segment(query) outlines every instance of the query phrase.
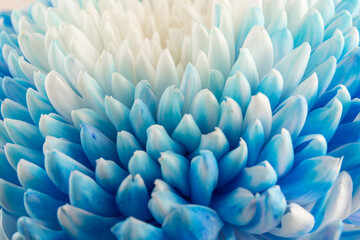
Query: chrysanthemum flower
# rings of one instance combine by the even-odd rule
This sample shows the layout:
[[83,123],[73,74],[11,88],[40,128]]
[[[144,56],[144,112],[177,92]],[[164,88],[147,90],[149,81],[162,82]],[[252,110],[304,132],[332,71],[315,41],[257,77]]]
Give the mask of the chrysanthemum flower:
[[359,46],[360,2],[356,0],[62,0],[44,0],[24,9],[2,14],[0,41],[1,107],[0,136],[0,239],[11,239],[267,239],[359,239],[360,217],[360,50]]

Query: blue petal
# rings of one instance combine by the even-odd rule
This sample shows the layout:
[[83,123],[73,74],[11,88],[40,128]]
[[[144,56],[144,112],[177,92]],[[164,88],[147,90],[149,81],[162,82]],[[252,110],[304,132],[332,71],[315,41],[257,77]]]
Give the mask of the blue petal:
[[44,167],[44,157],[42,152],[41,151],[19,145],[8,143],[4,146],[4,149],[6,157],[6,158],[11,166],[15,169],[17,168],[18,162],[22,159],[26,159],[31,162],[41,167]]
[[188,204],[188,202],[184,199],[175,193],[170,191],[164,191],[160,192],[154,192],[151,194],[151,198],[148,204],[148,206],[152,215],[159,224],[162,224],[169,213],[182,205]]
[[127,239],[148,240],[167,240],[168,238],[164,231],[160,228],[154,226],[150,224],[137,219],[132,217],[130,217],[123,221],[118,223],[110,229],[116,237],[118,239]]
[[358,142],[360,139],[360,130],[359,132],[360,126],[360,121],[355,121],[353,122],[339,125],[333,137],[329,143],[328,142],[329,150],[332,150],[345,144],[354,142]]
[[328,191],[335,181],[337,177],[340,170],[341,163],[341,159],[328,156],[322,156],[318,157],[304,160],[297,165],[288,175],[281,179],[278,183],[280,186],[282,191],[289,202],[294,202],[303,205],[307,204],[316,200],[324,195]]
[[157,111],[157,123],[165,128],[167,132],[171,135],[174,130],[181,120],[182,116],[182,107],[184,103],[184,97],[179,89],[176,89],[173,85],[166,88],[160,99]]
[[118,132],[120,132],[124,130],[129,132],[130,130],[131,132],[130,116],[130,112],[129,108],[124,105],[124,104],[112,97],[106,96],[105,97],[105,112],[107,116]]
[[94,173],[83,165],[73,159],[69,157],[64,154],[55,150],[53,151],[49,151],[45,152],[45,169],[49,177],[56,186],[65,193],[68,194],[69,190],[69,180],[71,172],[75,170],[79,171],[89,176],[93,177]]
[[[224,77],[221,73],[221,72],[215,69],[211,69],[210,72],[209,83],[208,88],[214,95],[218,101],[220,101],[225,83],[225,81]],[[185,99],[186,101],[186,98]]]
[[300,133],[305,123],[307,115],[308,108],[306,99],[301,95],[292,96],[285,101],[280,105],[278,107],[273,113],[272,128],[270,136],[271,137],[281,132],[281,129],[284,128],[289,131],[289,132],[293,141],[296,139]]
[[63,193],[52,183],[47,174],[45,170],[39,167],[34,164],[22,159],[18,164],[17,169],[18,177],[21,184],[25,189],[31,189],[45,193],[51,195],[51,196],[62,200],[66,200],[68,196]]
[[293,38],[291,32],[286,28],[284,28],[274,33],[271,37],[272,42],[273,46],[274,58],[274,65],[276,64],[289,53],[293,50],[294,44]]
[[23,200],[24,196],[25,189],[21,187],[6,181],[2,179],[0,179],[0,204],[3,209],[12,214],[19,216],[26,216],[27,214],[25,209]]
[[140,141],[143,145],[145,145],[147,140],[147,135],[146,131],[151,125],[155,124],[155,121],[148,107],[144,102],[139,99],[136,99],[130,111],[130,122],[133,130],[136,136]]
[[122,103],[129,108],[133,105],[135,88],[134,84],[119,73],[114,73],[112,76],[112,83],[111,88],[114,89],[113,93],[113,97]]
[[258,87],[255,93],[259,93],[260,92],[267,96],[269,100],[271,107],[272,110],[274,110],[278,103],[282,92],[283,86],[283,79],[281,75],[276,69],[272,69],[269,73],[262,78]]
[[246,142],[242,139],[240,139],[240,143],[239,143],[238,147],[228,153],[223,157],[219,160],[218,165],[219,171],[218,186],[216,187],[220,188],[227,184],[229,182],[240,173],[242,169],[246,166],[248,154],[248,151]]
[[209,65],[211,69],[216,69],[220,71],[223,75],[223,76],[227,76],[229,74],[231,65],[231,58],[229,46],[227,42],[225,37],[220,29],[216,27],[212,27],[210,31],[208,55]]
[[148,220],[152,218],[152,217],[147,206],[147,204],[150,198],[144,182],[140,175],[138,174],[134,176],[130,175],[124,179],[120,186],[116,195],[116,205],[122,214],[126,216],[132,216],[142,220]]
[[310,134],[312,135],[307,135],[300,137],[298,137],[295,141],[293,145],[294,147],[294,166],[298,165],[300,162],[306,159],[322,156],[325,156],[327,152],[327,143],[325,138],[320,134]]
[[65,232],[71,236],[76,239],[115,239],[115,237],[111,234],[110,229],[114,224],[121,220],[121,218],[117,218],[103,217],[90,213],[79,208],[74,207],[68,204],[66,204],[58,209],[58,218],[61,225]]
[[155,118],[156,114],[157,103],[157,99],[153,92],[149,83],[147,80],[141,80],[136,86],[134,95],[134,99],[139,99],[147,105],[153,117]]
[[81,144],[87,157],[94,166],[96,165],[95,161],[102,157],[108,160],[113,160],[119,162],[119,159],[117,154],[116,145],[113,141],[104,135],[96,128],[90,125],[82,124],[81,127],[80,137],[81,139]]
[[179,239],[197,239],[201,240],[210,239],[217,239],[219,231],[222,229],[223,223],[216,212],[206,207],[201,206],[197,205],[186,205],[178,208],[168,214],[163,224],[163,228],[170,238],[175,240]]
[[192,152],[197,148],[200,143],[201,139],[201,132],[195,121],[192,116],[193,115],[187,114],[185,114],[180,122],[173,132],[171,136],[171,138],[178,142],[179,143],[186,148],[188,152]]
[[162,176],[163,178],[168,184],[177,189],[184,195],[188,197],[190,194],[189,175],[190,165],[190,161],[183,156],[169,151],[161,153],[159,161],[161,166]]
[[308,103],[308,108],[311,109],[315,102],[318,95],[318,79],[316,73],[314,73],[306,79],[301,82],[295,89],[292,93],[293,96],[300,95],[304,96]]
[[318,46],[323,40],[324,34],[324,22],[320,13],[315,9],[310,9],[302,19],[298,26],[294,37],[294,43],[296,48],[304,42],[308,42],[312,48],[314,48]]
[[17,230],[17,222],[18,218],[15,216],[4,211],[4,209],[1,209],[0,212],[0,236],[3,239],[7,240],[11,238],[11,236],[13,236],[12,239],[14,239],[14,234]]
[[322,134],[328,142],[334,135],[340,121],[341,116],[343,108],[341,102],[335,98],[334,101],[328,103],[325,107],[314,110],[309,113],[304,126],[301,132],[301,136],[312,134]]
[[147,129],[147,133],[148,137],[146,145],[146,150],[150,157],[152,157],[155,161],[159,158],[161,153],[167,151],[172,151],[176,153],[183,154],[187,151],[181,146],[181,145],[176,142],[168,135],[163,126],[159,125],[152,125]]
[[282,129],[280,134],[273,136],[270,141],[266,144],[264,148],[261,152],[258,158],[258,162],[267,160],[271,164],[275,171],[278,177],[280,178],[287,174],[291,169],[293,165],[294,159],[294,152],[291,137],[289,133],[286,129]]
[[340,220],[339,220],[331,223],[319,230],[308,235],[305,235],[304,239],[309,240],[315,239],[319,240],[340,239],[341,234],[343,229],[343,222]]
[[336,30],[337,29],[339,29],[341,31],[348,27],[352,25],[352,18],[351,14],[347,11],[344,10],[344,11],[339,12],[331,18],[329,22],[325,28],[324,37],[324,41],[330,38]]
[[345,1],[341,1],[336,7],[336,12],[341,12],[339,11],[345,10],[349,11],[352,16],[354,17],[359,13],[360,7],[360,3],[358,1],[352,0],[347,0]]
[[0,173],[0,178],[12,183],[19,185],[20,185],[20,183],[18,179],[16,169],[17,166],[15,166],[15,168],[13,168],[10,161],[8,161],[6,154],[4,150],[5,149],[0,149],[0,166],[1,164]]
[[213,200],[211,207],[216,210],[220,216],[226,222],[238,226],[242,226],[247,224],[254,218],[256,211],[258,195],[254,196],[251,192],[243,188],[239,187],[230,193],[223,194]]
[[93,179],[88,176],[77,171],[73,171],[70,175],[69,182],[69,199],[72,206],[77,207],[92,213],[103,216],[108,217],[115,217],[120,215],[116,208],[115,201],[115,197],[109,194],[102,189]]
[[343,158],[341,169],[347,171],[359,166],[360,164],[359,160],[360,148],[360,143],[358,142],[353,142],[355,143],[351,143],[345,144],[340,146],[334,150],[332,150],[327,154],[334,157]]
[[247,166],[251,166],[255,165],[258,155],[260,151],[261,150],[265,140],[264,131],[261,122],[258,120],[254,120],[253,122],[249,123],[247,127],[244,131],[242,135],[242,137],[247,144],[248,148],[248,155]]
[[24,106],[26,106],[26,94],[27,88],[21,85],[20,82],[15,79],[13,79],[9,77],[5,77],[2,82],[2,89],[7,97],[16,102]]
[[205,134],[211,132],[218,123],[219,119],[220,106],[217,100],[210,90],[207,89],[203,89],[196,95],[190,107],[189,113],[192,115],[199,128],[200,128],[201,132]]
[[7,118],[19,120],[24,122],[31,123],[33,122],[32,119],[29,114],[28,110],[23,106],[7,98],[5,100],[1,102],[1,114],[3,118],[3,119]]
[[128,176],[128,172],[127,172],[120,167],[113,161],[100,158],[96,162],[95,177],[96,181],[104,190],[113,195],[115,195],[122,181]]
[[359,43],[359,32],[357,28],[355,27],[349,27],[343,30],[344,38],[344,48],[342,52],[341,57],[342,58],[349,52],[355,48],[358,47]]
[[30,88],[27,91],[26,95],[28,111],[34,123],[38,125],[42,114],[48,114],[56,112],[55,110],[47,100],[41,95],[36,91]]
[[184,99],[182,111],[183,114],[188,112],[191,104],[193,100],[196,95],[202,88],[201,84],[201,80],[198,72],[194,65],[190,63],[188,63],[185,70],[183,77],[181,82],[180,89],[184,97]]
[[311,52],[311,48],[309,44],[305,42],[301,45],[293,50],[279,61],[274,67],[274,68],[280,72],[283,78],[284,82],[283,91],[281,97],[281,101],[287,98],[299,83],[305,71]]
[[196,204],[200,204],[205,206],[209,205],[211,201],[212,193],[216,187],[218,180],[218,166],[217,161],[211,151],[203,150],[200,151],[200,155],[192,159],[191,162],[189,174],[189,178],[191,193],[191,202]]
[[335,13],[335,5],[333,0],[320,0],[315,3],[314,8],[316,8],[320,13],[321,14],[325,24],[325,26],[334,15]]
[[130,133],[125,131],[120,131],[122,132],[118,132],[118,134],[116,144],[117,151],[121,164],[124,169],[127,169],[129,161],[133,154],[136,150],[143,150],[142,146],[136,138]]
[[11,119],[5,119],[4,122],[5,127],[9,135],[14,142],[15,143],[26,147],[38,149],[41,149],[44,142],[44,138],[41,135],[39,131],[38,127],[37,127],[33,125],[22,121]]
[[40,192],[30,189],[28,189],[24,194],[24,202],[25,208],[28,214],[32,217],[40,220],[53,222],[57,222],[57,212],[58,208],[65,204],[66,202],[50,196],[44,193]]
[[134,176],[137,174],[141,174],[140,175],[144,181],[147,188],[149,189],[153,189],[154,185],[154,181],[157,179],[161,179],[161,171],[160,166],[157,161],[155,161],[149,157],[147,153],[143,151],[136,151],[131,158],[128,165],[129,171],[130,174]]
[[282,217],[285,212],[286,208],[286,201],[285,197],[281,191],[279,186],[276,185],[270,188],[263,193],[261,195],[257,200],[257,207],[255,215],[253,219],[250,223],[243,227],[241,227],[244,231],[255,234],[259,234],[267,232],[275,228],[280,222]]

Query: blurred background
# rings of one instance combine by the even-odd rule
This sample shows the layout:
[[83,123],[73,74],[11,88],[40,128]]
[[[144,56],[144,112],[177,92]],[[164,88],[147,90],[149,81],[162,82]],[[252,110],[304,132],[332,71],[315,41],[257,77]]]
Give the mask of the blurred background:
[[8,10],[20,7],[23,5],[26,5],[34,2],[36,0],[0,0],[0,10]]

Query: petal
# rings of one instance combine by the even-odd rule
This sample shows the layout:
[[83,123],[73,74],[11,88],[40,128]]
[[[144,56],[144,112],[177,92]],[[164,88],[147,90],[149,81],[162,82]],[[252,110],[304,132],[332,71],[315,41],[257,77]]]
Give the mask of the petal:
[[130,111],[128,107],[127,107],[122,103],[114,98],[113,97],[105,96],[105,112],[107,116],[118,132],[120,132],[124,130],[127,131],[131,131],[130,119],[129,114],[130,116]]
[[26,216],[27,214],[24,205],[23,198],[25,190],[25,189],[21,187],[6,181],[2,179],[0,179],[0,204],[3,209],[12,214],[14,214],[18,216]]
[[292,93],[293,96],[300,95],[304,96],[308,103],[308,107],[310,110],[313,106],[317,97],[318,93],[318,79],[316,73],[313,73],[311,76],[301,82],[295,89]]
[[154,118],[155,118],[156,114],[157,103],[157,99],[152,91],[151,87],[148,81],[146,80],[141,80],[136,86],[135,88],[134,99],[139,99],[143,101],[148,107]]
[[142,150],[143,148],[142,146],[136,138],[131,133],[124,131],[120,131],[122,132],[118,132],[116,144],[117,153],[120,160],[121,164],[124,169],[128,169],[128,163],[133,154],[136,150]]
[[320,12],[315,9],[310,9],[302,19],[300,23],[299,23],[294,35],[294,44],[296,48],[304,42],[308,42],[313,49],[317,47],[323,40],[324,34],[324,22]]
[[192,116],[192,115],[188,114],[184,114],[183,118],[173,132],[171,136],[172,140],[173,139],[179,143],[186,148],[188,152],[192,152],[197,148],[200,143],[201,139],[201,132],[195,121]]
[[8,143],[4,146],[4,150],[6,157],[6,158],[10,165],[15,169],[17,168],[18,162],[22,159],[27,159],[31,162],[41,167],[44,167],[44,157],[42,151],[30,148],[15,144],[9,143]]
[[220,29],[216,27],[212,27],[210,31],[209,46],[208,53],[209,67],[212,69],[216,69],[220,71],[223,75],[223,76],[227,76],[229,74],[231,65],[231,57],[228,43],[227,42],[225,37]]
[[325,138],[320,134],[310,134],[312,135],[307,135],[300,137],[299,136],[293,144],[294,148],[294,166],[298,165],[300,162],[306,159],[322,156],[325,156],[327,152],[327,143]]
[[293,37],[291,33],[288,28],[284,28],[274,33],[271,37],[273,47],[274,57],[274,65],[276,64],[289,53],[293,50],[294,46],[294,42]]
[[105,160],[101,158],[96,161],[95,178],[96,181],[104,190],[113,195],[115,195],[122,181],[128,176],[128,172],[127,172],[120,167],[113,161],[109,160]]
[[283,86],[283,79],[281,75],[276,69],[272,69],[269,73],[262,78],[258,87],[255,93],[259,93],[260,92],[267,96],[271,106],[271,109],[274,110],[276,106],[277,106],[282,92]]
[[330,38],[336,30],[337,29],[339,29],[341,31],[346,28],[352,25],[352,17],[348,11],[342,11],[340,12],[339,12],[331,18],[325,29],[324,36],[324,41]]
[[150,126],[155,124],[155,121],[148,107],[142,100],[138,99],[136,99],[130,111],[130,122],[133,130],[136,136],[140,141],[143,145],[145,145],[147,141],[147,130]]
[[196,95],[201,89],[201,80],[199,74],[197,70],[193,64],[189,63],[186,67],[183,77],[181,81],[180,89],[182,94],[184,97],[184,101],[182,109],[182,113],[187,113],[193,100]]
[[125,105],[129,108],[133,105],[134,99],[135,87],[133,83],[120,74],[116,72],[112,75],[111,85],[113,96],[113,97]]
[[261,122],[258,120],[254,120],[253,122],[249,123],[247,127],[244,131],[242,135],[242,137],[247,144],[248,148],[248,157],[247,166],[251,166],[255,165],[258,155],[260,151],[261,150],[265,140],[264,135],[264,131]]

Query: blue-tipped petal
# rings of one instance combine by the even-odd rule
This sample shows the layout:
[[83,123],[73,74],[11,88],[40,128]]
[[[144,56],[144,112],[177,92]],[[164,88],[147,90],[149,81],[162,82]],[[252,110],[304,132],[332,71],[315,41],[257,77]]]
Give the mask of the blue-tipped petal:
[[341,169],[342,170],[348,171],[360,165],[360,163],[358,159],[360,152],[360,143],[358,142],[353,142],[355,143],[350,143],[342,145],[337,148],[333,150],[330,150],[328,154],[330,156],[341,158],[343,158]]
[[304,42],[308,42],[313,49],[319,45],[323,40],[324,34],[324,22],[322,17],[320,13],[315,9],[310,9],[298,25],[296,32],[294,35],[294,44],[296,48]]
[[80,143],[80,139],[79,132],[74,126],[69,124],[60,116],[56,114],[52,113],[48,114],[50,115],[41,115],[40,119],[39,120],[39,130],[42,136],[45,138],[48,136],[52,136],[58,138],[63,138],[71,142],[78,143]]
[[328,142],[334,135],[340,121],[343,109],[342,105],[339,100],[335,99],[323,108],[316,109],[309,113],[304,126],[301,132],[302,136],[310,134],[322,134]]
[[247,166],[251,166],[255,165],[258,155],[265,141],[265,137],[263,128],[261,122],[258,120],[254,120],[253,122],[249,123],[247,127],[244,131],[242,135],[242,137],[247,144],[248,148],[248,155]]
[[308,65],[305,72],[305,76],[312,72],[315,68],[326,61],[329,57],[334,56],[338,61],[340,57],[344,47],[344,39],[343,35],[341,31],[337,29],[334,33],[331,38],[325,41],[318,46],[313,52],[310,57]]
[[154,93],[159,100],[161,96],[164,91],[168,86],[175,85],[175,87],[179,87],[180,83],[179,77],[177,73],[175,64],[173,59],[168,49],[164,49],[166,50],[163,50],[159,58],[156,69],[156,76],[154,86]]
[[270,103],[268,99],[264,94],[260,93],[259,93],[254,96],[252,96],[245,115],[243,125],[243,129],[244,129],[251,123],[256,120],[260,121],[264,131],[264,136],[265,140],[267,139],[269,135],[271,130],[272,120],[272,112]]
[[301,82],[295,89],[292,93],[293,96],[300,95],[304,96],[306,100],[308,103],[308,107],[310,110],[313,106],[315,102],[318,95],[318,79],[316,73],[313,73],[311,76]]
[[111,229],[112,233],[116,236],[117,239],[126,239],[149,240],[154,240],[152,239],[161,240],[167,240],[168,238],[163,229],[156,227],[151,224],[142,221],[132,217],[130,217],[123,221],[118,223],[114,226]]
[[17,172],[19,180],[22,186],[26,189],[31,189],[45,193],[51,195],[51,196],[62,200],[66,200],[68,196],[63,193],[52,183],[47,174],[45,170],[39,167],[32,163],[22,159],[18,164],[17,168]]
[[159,158],[161,153],[167,151],[172,151],[176,153],[183,154],[187,151],[180,145],[180,144],[176,142],[170,137],[162,125],[152,125],[147,129],[147,133],[148,137],[146,144],[146,150],[150,157],[156,160]]
[[[231,83],[236,85],[242,94],[238,95],[240,99],[246,99],[247,95],[251,94],[251,92],[254,92],[259,83],[259,77],[256,65],[253,57],[250,52],[247,48],[241,48],[239,54],[238,58],[231,70],[229,77],[233,77],[235,74],[237,78],[242,78],[240,83]],[[232,89],[228,86],[227,92],[228,91],[230,92],[225,94],[233,93]],[[238,102],[241,107],[244,108],[242,102]],[[234,98],[236,100],[233,96],[225,95],[226,96]],[[225,91],[227,84],[226,84],[223,91]],[[241,96],[246,93],[245,97],[241,97]],[[243,73],[239,76],[238,72]],[[247,83],[248,87],[243,85]],[[222,96],[224,97],[225,92]],[[244,110],[245,112],[246,105]]]
[[103,134],[96,128],[90,125],[83,124],[81,127],[81,134],[80,132],[81,144],[85,153],[89,160],[94,166],[96,165],[95,161],[101,157],[108,160],[113,160],[116,162],[120,162],[117,153],[116,144],[110,139]]
[[247,79],[246,78],[242,73],[238,72],[236,74],[227,79],[224,88],[222,95],[222,101],[226,99],[226,97],[232,98],[234,100],[238,103],[241,108],[243,113],[245,114],[247,108],[251,100],[251,93],[250,86]]
[[222,131],[226,137],[230,145],[231,150],[232,149],[236,147],[240,139],[242,128],[242,122],[243,120],[242,111],[240,107],[233,99],[226,97],[224,101],[220,104],[220,117],[218,125],[218,128],[222,130]]
[[194,157],[197,155],[202,151],[200,150],[207,150],[211,151],[214,155],[216,159],[220,160],[222,156],[223,156],[228,152],[230,148],[229,143],[224,134],[220,129],[216,127],[214,131],[207,134],[201,136],[201,140],[199,145],[197,149],[189,156]]
[[267,160],[265,160],[251,167],[245,168],[232,183],[236,185],[236,187],[242,187],[254,193],[261,192],[266,190],[276,184],[278,178],[275,170],[270,164]]
[[11,166],[15,169],[17,168],[18,163],[21,159],[25,159],[41,167],[44,167],[44,157],[42,152],[41,151],[30,148],[15,144],[9,143],[7,143],[4,147],[6,158]]
[[128,176],[128,172],[124,170],[120,167],[113,161],[100,158],[96,161],[95,178],[96,181],[104,190],[113,195],[115,195],[122,181]]
[[8,98],[5,99],[5,100],[1,102],[1,115],[3,119],[7,118],[14,119],[29,123],[32,123],[32,119],[29,114],[28,109],[25,108],[25,107],[18,103],[13,101]]
[[158,124],[164,126],[167,132],[171,135],[173,131],[182,119],[182,109],[184,102],[184,97],[179,89],[177,89],[173,86],[168,86],[170,87],[166,88],[160,99],[158,106],[156,118]]
[[229,193],[220,195],[220,196],[215,198],[212,203],[211,207],[217,211],[219,215],[224,221],[233,225],[240,226],[246,225],[252,220],[255,215],[256,211],[256,204],[258,195],[254,196],[251,192],[246,189],[240,187]]
[[206,89],[203,89],[196,95],[191,105],[189,112],[193,117],[195,121],[200,129],[202,133],[207,133],[211,132],[218,123],[219,119],[220,106],[217,100],[210,90]]
[[192,159],[191,162],[189,174],[189,178],[191,193],[191,202],[196,204],[200,204],[205,206],[209,205],[211,201],[212,193],[216,187],[218,180],[218,166],[217,161],[212,152],[205,150],[200,151],[200,155]]
[[315,225],[312,231],[317,231],[315,230],[320,229],[330,223],[339,219],[344,219],[350,215],[351,211],[352,193],[353,187],[353,183],[351,177],[347,172],[343,171],[339,175],[331,189],[321,198],[317,200],[314,206],[310,212],[314,215],[315,221]]
[[271,235],[272,234],[279,237],[299,237],[311,231],[314,225],[314,217],[305,209],[299,205],[295,203],[291,203],[287,205],[286,210],[281,220],[280,224],[276,228],[271,231]]
[[112,97],[106,96],[105,97],[105,112],[107,116],[117,131],[118,132],[125,130],[126,131],[131,131],[130,117],[129,116],[130,112],[129,108],[124,105],[124,104]]
[[328,156],[323,156],[304,160],[297,165],[287,176],[281,179],[278,183],[280,186],[282,191],[289,202],[294,202],[303,205],[310,203],[320,198],[328,191],[335,181],[337,177],[340,170],[341,163],[341,159]]
[[112,76],[112,82],[111,87],[113,90],[113,97],[122,103],[129,108],[133,105],[134,99],[135,87],[133,83],[120,74],[115,72]]
[[341,31],[348,27],[352,25],[352,17],[350,13],[348,11],[344,10],[344,11],[339,12],[331,18],[328,24],[326,25],[324,35],[324,41],[330,38],[336,30],[337,29],[339,29]]
[[[188,63],[185,70],[183,77],[181,82],[180,89],[181,92],[184,97],[184,100],[182,108],[182,113],[187,113],[193,100],[196,95],[202,88],[201,84],[201,80],[198,72],[194,65],[190,63]],[[202,87],[206,87],[208,86],[204,86]]]
[[259,234],[267,232],[275,228],[280,222],[282,217],[285,212],[286,208],[286,200],[278,185],[277,185],[270,188],[263,193],[261,195],[257,200],[257,209],[254,217],[252,221],[247,225],[241,228],[245,231],[254,234]]
[[71,172],[75,170],[79,171],[89,176],[93,177],[94,173],[83,165],[73,159],[69,157],[64,154],[55,150],[53,151],[49,151],[45,152],[45,169],[49,177],[55,185],[62,191],[66,194],[70,193],[69,192],[69,180]]
[[114,224],[121,220],[121,218],[117,218],[103,217],[90,213],[79,208],[74,207],[68,204],[66,204],[58,209],[57,213],[60,224],[66,233],[76,239],[115,239],[114,235],[111,234],[110,229]]
[[327,144],[326,140],[323,135],[319,134],[310,134],[312,135],[307,135],[300,137],[297,138],[293,144],[294,148],[294,166],[298,165],[301,161],[311,158],[323,156],[325,156],[327,152]]
[[111,195],[103,190],[93,179],[88,176],[77,171],[73,171],[70,175],[69,182],[69,199],[72,206],[80,208],[87,211],[101,216],[108,217],[115,217],[121,215],[117,210],[115,203],[115,196]]
[[6,181],[2,179],[0,179],[0,204],[3,209],[12,214],[19,216],[26,216],[27,214],[24,205],[23,198],[25,190],[25,189],[12,183]]
[[163,179],[171,186],[175,188],[181,192],[184,196],[190,196],[189,174],[190,168],[190,161],[182,155],[173,152],[167,151],[162,153],[160,159],[159,157],[159,162],[161,166],[161,170]]
[[81,124],[91,125],[92,126],[96,128],[102,133],[112,140],[113,141],[117,140],[116,139],[116,132],[117,132],[113,125],[106,119],[105,119],[92,109],[85,108],[83,109],[73,110],[71,114],[74,125],[77,129],[79,131],[81,131]]
[[182,205],[188,204],[188,202],[184,199],[175,193],[170,191],[164,191],[160,192],[154,192],[151,194],[151,198],[148,204],[148,206],[152,215],[159,224],[162,224],[169,213]]
[[151,87],[148,81],[146,80],[141,80],[136,86],[134,95],[134,99],[139,99],[146,104],[147,104],[149,109],[151,113],[154,118],[156,117],[157,99],[152,91]]
[[283,79],[281,75],[276,69],[272,69],[269,73],[262,78],[258,87],[255,93],[259,93],[260,92],[267,96],[271,106],[271,109],[274,110],[278,103],[282,92],[283,86]]
[[263,26],[264,24],[264,17],[262,9],[259,7],[252,7],[248,12],[247,10],[241,23],[241,27],[239,29],[239,33],[237,37],[235,52],[237,53],[240,48],[242,47],[245,40],[248,34],[252,28],[256,25]]
[[210,239],[217,239],[219,231],[222,229],[223,223],[216,212],[209,208],[197,205],[186,205],[178,208],[168,214],[162,226],[165,231],[171,239],[177,240],[184,239],[197,239],[201,240]]
[[[70,142],[69,141],[62,138],[56,138],[51,136],[47,136],[45,142],[43,146],[43,152],[56,150],[74,159],[85,166],[90,169],[93,169],[94,167],[87,158],[85,154],[81,145],[79,144],[74,143]],[[28,160],[30,159],[26,158],[24,158]]]
[[179,143],[186,148],[188,152],[192,152],[197,148],[200,143],[201,139],[201,132],[195,121],[192,116],[193,115],[187,114],[185,114],[180,122],[173,132],[171,136],[171,138],[178,142]]
[[294,46],[294,43],[293,38],[291,33],[288,28],[283,28],[272,35],[271,38],[273,47],[274,57],[274,61],[275,65],[277,63],[289,53],[293,50]]
[[284,82],[283,91],[280,100],[283,100],[287,98],[299,83],[305,71],[311,52],[311,48],[309,44],[305,42],[301,45],[293,50],[279,61],[274,67],[274,68],[280,72],[283,78]]
[[147,188],[149,189],[153,189],[154,185],[154,181],[157,179],[161,179],[161,171],[160,166],[157,161],[155,161],[149,157],[147,153],[143,151],[136,151],[131,158],[128,165],[129,171],[130,174],[134,176],[137,174],[141,174],[140,175],[144,181]]
[[124,179],[120,186],[116,195],[116,205],[122,214],[126,216],[132,216],[142,220],[148,220],[152,218],[151,214],[147,206],[148,202],[150,198],[144,182],[140,175],[138,174],[134,176],[130,175]]
[[228,43],[227,42],[225,37],[220,29],[216,27],[212,27],[210,31],[209,45],[208,54],[209,64],[210,68],[219,70],[225,77],[229,74],[231,65],[231,57]]
[[136,99],[130,111],[130,122],[133,130],[136,136],[140,141],[143,145],[145,145],[147,140],[147,130],[150,126],[155,124],[155,121],[148,107],[142,100],[138,99]]
[[41,225],[41,222],[39,222],[34,219],[27,217],[21,217],[17,222],[17,226],[18,232],[24,236],[28,239],[40,240],[41,239],[62,240],[67,240],[71,238],[63,231],[61,230],[52,230]]
[[238,147],[228,153],[223,157],[219,160],[218,165],[219,172],[218,183],[217,187],[220,188],[225,185],[240,173],[246,165],[247,161],[248,153],[247,145],[245,141],[241,138]]
[[24,194],[24,202],[25,208],[28,214],[32,217],[40,220],[53,222],[57,222],[57,209],[66,203],[66,202],[50,196],[42,192],[39,192],[32,189],[28,189]]
[[276,134],[280,133],[282,128],[288,130],[291,136],[292,140],[296,139],[300,133],[305,123],[307,115],[308,108],[306,99],[301,95],[292,96],[285,101],[275,109],[275,112],[273,112],[272,127],[270,137],[274,136]]
[[36,91],[30,88],[29,88],[26,94],[27,105],[28,111],[34,123],[38,125],[42,114],[46,114],[55,113],[56,111],[46,99]]
[[267,160],[272,166],[276,172],[277,176],[280,178],[288,173],[291,169],[293,165],[294,159],[294,153],[293,146],[290,134],[286,129],[282,129],[280,134],[273,136],[270,141],[266,144],[264,148],[261,152],[258,158],[258,162]]
[[41,149],[44,142],[44,138],[41,135],[39,131],[38,127],[37,127],[33,125],[22,121],[11,119],[5,119],[4,122],[5,127],[9,135],[14,142],[15,143],[26,147],[38,149]]

